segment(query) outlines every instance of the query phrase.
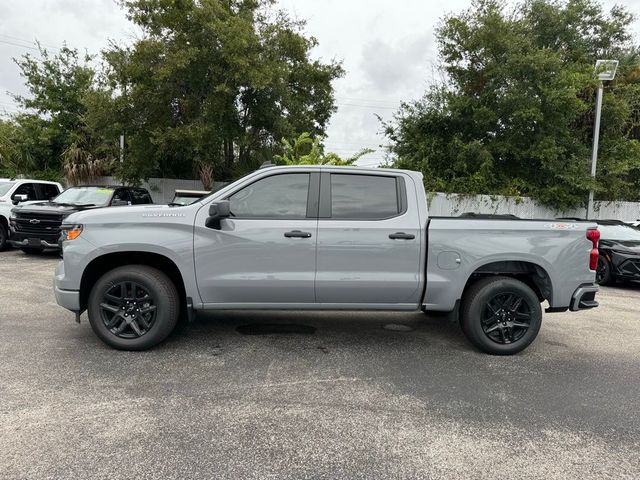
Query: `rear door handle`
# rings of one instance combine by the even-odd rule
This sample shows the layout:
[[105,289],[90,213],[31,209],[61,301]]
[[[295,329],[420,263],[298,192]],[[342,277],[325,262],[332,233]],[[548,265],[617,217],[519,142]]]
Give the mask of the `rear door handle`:
[[312,234],[308,232],[305,232],[298,230],[288,232],[284,233],[284,236],[288,238],[308,238],[312,237]]
[[397,239],[410,240],[415,239],[415,235],[402,232],[395,232],[397,233],[390,234],[389,237],[391,239]]

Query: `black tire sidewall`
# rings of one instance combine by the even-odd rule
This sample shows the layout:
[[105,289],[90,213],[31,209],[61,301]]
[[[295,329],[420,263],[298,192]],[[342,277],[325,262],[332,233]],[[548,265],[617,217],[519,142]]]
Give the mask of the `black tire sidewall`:
[[[463,331],[469,340],[477,347],[485,352],[497,355],[509,355],[517,353],[525,349],[534,341],[538,334],[542,323],[542,308],[539,300],[531,288],[518,280],[510,278],[484,280],[475,290],[472,286],[471,296],[464,299],[463,314],[461,320],[461,324]],[[481,317],[487,303],[491,299],[500,293],[515,293],[522,296],[527,302],[531,311],[531,321],[530,326],[524,336],[515,342],[508,344],[499,344],[489,338],[482,329],[481,322]]]
[[612,270],[611,265],[608,260],[604,256],[600,255],[599,260],[603,262],[605,266],[605,273],[603,279],[597,284],[605,286],[611,283],[612,279]]
[[[179,310],[178,305],[178,296],[175,287],[167,277],[159,271],[148,267],[139,268],[133,267],[121,267],[107,273],[96,282],[89,296],[88,309],[89,322],[95,334],[104,342],[114,348],[122,350],[146,350],[162,342],[173,330],[177,322]],[[155,322],[149,331],[141,337],[133,339],[127,339],[118,337],[109,331],[103,323],[100,306],[105,292],[115,284],[126,280],[135,281],[144,287],[152,297],[157,308]]]
[[4,250],[7,246],[8,234],[7,228],[1,223],[0,224],[0,251]]

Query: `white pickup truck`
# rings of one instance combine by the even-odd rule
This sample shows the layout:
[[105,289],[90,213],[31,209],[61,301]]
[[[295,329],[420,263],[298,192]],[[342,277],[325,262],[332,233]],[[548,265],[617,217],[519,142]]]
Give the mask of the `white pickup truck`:
[[181,313],[217,309],[380,310],[452,312],[459,317],[465,335],[477,347],[492,354],[512,354],[523,350],[536,338],[542,322],[542,303],[548,301],[550,312],[595,308],[598,231],[594,223],[573,221],[464,218],[430,218],[421,173],[403,170],[320,166],[263,168],[187,206],[134,206],[123,209],[99,209],[71,214],[63,225],[63,259],[55,273],[55,294],[59,304],[76,313],[77,319],[87,309],[92,330],[105,342],[118,349],[141,350],[156,345],[171,333]]
[[0,250],[4,249],[7,243],[9,230],[9,224],[12,208],[21,203],[26,203],[40,201],[48,201],[59,195],[63,189],[62,185],[56,182],[25,179],[14,180],[8,179],[0,179]]

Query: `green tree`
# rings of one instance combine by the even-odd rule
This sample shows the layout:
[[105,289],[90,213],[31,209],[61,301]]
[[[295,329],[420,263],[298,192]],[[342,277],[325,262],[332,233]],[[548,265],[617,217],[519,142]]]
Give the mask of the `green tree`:
[[142,28],[145,36],[130,47],[113,45],[103,54],[108,66],[104,79],[108,93],[93,100],[97,109],[91,120],[105,128],[105,112],[111,112],[113,127],[125,133],[127,141],[126,160],[121,168],[121,176],[132,179],[157,174],[182,177],[191,175],[205,164],[220,178],[228,178],[253,168],[280,151],[280,138],[290,138],[303,130],[322,138],[329,118],[335,110],[331,81],[344,73],[338,63],[324,63],[310,58],[310,53],[316,44],[316,39],[303,35],[303,24],[274,9],[272,0],[213,0],[201,1],[135,0],[123,2],[130,19]]
[[367,148],[361,150],[352,156],[344,159],[335,153],[331,152],[325,154],[324,149],[319,138],[314,138],[309,132],[305,132],[291,142],[286,139],[282,138],[282,154],[275,154],[274,159],[277,163],[287,165],[327,165],[346,166],[351,165],[364,156],[375,151]]
[[565,209],[583,204],[591,184],[590,166],[596,83],[592,76],[596,58],[618,58],[621,62],[616,81],[607,84],[604,100],[597,188],[597,197],[609,200],[640,198],[640,131],[640,74],[638,49],[631,43],[630,26],[634,19],[624,8],[615,7],[605,14],[601,5],[593,0],[530,0],[508,9],[505,2],[494,0],[476,0],[469,10],[445,18],[437,30],[440,57],[446,80],[430,88],[421,100],[403,105],[392,123],[386,125],[395,166],[422,170],[426,187],[433,191],[531,196],[550,206]]
[[71,182],[90,179],[94,175],[108,173],[113,157],[113,148],[87,121],[91,95],[98,95],[94,69],[90,66],[91,56],[79,54],[77,50],[63,46],[56,54],[51,54],[39,45],[38,57],[28,54],[15,61],[19,67],[28,91],[28,95],[14,95],[15,99],[23,110],[3,125],[0,134],[0,149],[4,151],[2,163],[5,170],[42,178],[61,179],[63,172]]

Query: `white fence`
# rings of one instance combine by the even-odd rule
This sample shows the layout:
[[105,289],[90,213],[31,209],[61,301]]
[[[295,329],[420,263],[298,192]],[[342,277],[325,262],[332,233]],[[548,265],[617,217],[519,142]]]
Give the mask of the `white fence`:
[[[586,214],[585,208],[566,211],[557,211],[540,205],[530,198],[481,195],[467,195],[436,193],[428,193],[429,212],[431,216],[456,216],[469,212],[491,214],[512,214],[522,218],[546,218],[569,217],[584,218]],[[191,180],[156,178],[151,178],[141,186],[148,189],[155,203],[167,203],[172,200],[176,189],[203,190],[203,184],[198,180]],[[601,219],[617,219],[625,221],[634,221],[640,219],[640,203],[628,202],[594,202],[594,217]],[[96,184],[115,185],[119,183],[114,177],[99,177],[90,182]],[[213,190],[218,190],[228,183],[215,181]]]
[[[456,216],[469,212],[491,214],[512,214],[522,218],[548,218],[567,217],[586,218],[586,209],[582,208],[566,211],[558,211],[540,205],[530,198],[523,197],[519,198],[513,197],[478,195],[469,196],[456,194],[428,193],[429,212],[431,216]],[[599,219],[616,219],[624,221],[634,221],[640,218],[640,203],[628,202],[594,202],[594,216]]]

